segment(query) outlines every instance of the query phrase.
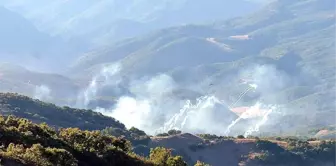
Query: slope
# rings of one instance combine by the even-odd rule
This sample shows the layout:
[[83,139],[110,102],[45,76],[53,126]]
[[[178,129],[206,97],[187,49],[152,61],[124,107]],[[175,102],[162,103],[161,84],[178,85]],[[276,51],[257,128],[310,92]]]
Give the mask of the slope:
[[[126,77],[136,76],[140,77],[151,76],[161,73],[169,73],[178,84],[191,89],[196,86],[204,94],[214,94],[232,104],[238,100],[237,106],[253,105],[257,102],[263,102],[267,104],[279,106],[280,114],[274,114],[274,120],[280,123],[275,123],[267,128],[272,131],[272,127],[278,128],[282,121],[289,122],[297,117],[297,120],[282,126],[284,131],[291,130],[290,133],[299,128],[301,129],[334,124],[334,109],[335,69],[335,14],[334,1],[330,0],[324,1],[311,0],[293,1],[279,0],[273,2],[261,10],[257,12],[247,16],[207,25],[191,25],[175,27],[161,30],[151,34],[136,38],[129,39],[93,52],[83,58],[74,65],[73,71],[83,77],[98,70],[102,64],[120,62],[123,69],[120,74]],[[259,84],[258,89],[243,96],[238,96],[252,83]],[[240,79],[253,80],[241,84]],[[81,74],[82,69],[86,72]]]
[[114,119],[110,117],[103,116],[102,114],[95,112],[91,110],[75,109],[67,107],[59,107],[53,104],[41,102],[42,101],[32,99],[26,96],[10,93],[0,93],[0,113],[7,116],[10,115],[14,115],[18,117],[26,118],[36,123],[40,123],[45,122],[51,126],[59,128],[72,127],[76,127],[87,130],[87,129],[94,130],[104,129],[105,127],[112,126],[116,128],[125,129],[124,125]]
[[[237,16],[253,11],[262,5],[245,0],[231,1],[226,1],[212,0],[207,2],[186,0],[182,1],[175,1],[159,0],[161,1],[145,0],[141,1],[131,0],[125,2],[117,0],[101,0],[97,1],[87,0],[84,2],[76,0],[74,1],[57,1],[47,4],[43,2],[27,1],[23,3],[19,1],[8,1],[4,0],[2,4],[22,14],[27,18],[32,21],[41,29],[51,34],[58,35],[68,39],[84,39],[96,44],[104,44],[108,42],[135,36],[142,35],[150,31],[177,25],[193,23],[201,23],[218,19],[224,19]],[[109,15],[109,19],[105,18]]]
[[277,141],[270,138],[240,139],[203,134],[204,135],[197,136],[185,133],[185,134],[170,135],[166,137],[153,137],[150,145],[151,147],[162,146],[167,148],[171,148],[174,153],[182,155],[185,159],[191,165],[199,161],[203,161],[213,166],[228,165],[259,166],[266,166],[275,165],[273,166],[290,165],[302,166],[305,165],[317,165],[330,166],[334,164],[333,158],[334,160],[335,149],[332,145],[336,142],[329,142],[330,153],[321,155],[313,155],[314,151],[321,151],[324,146],[323,143],[316,143],[293,138],[285,138]]
[[[0,116],[0,129],[1,133],[0,142],[1,146],[0,153],[0,164],[6,166],[11,166],[15,165],[24,166],[22,165],[28,166],[32,165],[39,166],[49,166],[56,165],[69,166],[84,165],[88,166],[99,165],[109,165],[113,166],[121,165],[158,166],[164,163],[168,166],[187,166],[180,156],[172,156],[167,149],[161,148],[153,151],[150,158],[146,159],[136,155],[132,152],[130,143],[124,139],[100,134],[99,131],[83,131],[76,128],[64,128],[57,131],[45,124],[36,124],[26,119],[16,118],[12,116],[6,117]],[[167,156],[163,159],[161,155]]]
[[39,72],[32,71],[20,66],[7,63],[0,63],[0,92],[15,92],[23,94],[37,98],[44,101],[51,101],[61,105],[65,104],[69,104],[66,99],[76,96],[79,90],[80,86],[70,79],[64,76],[58,74]]
[[2,24],[0,31],[0,60],[3,62],[9,62],[28,67],[32,69],[37,70],[51,71],[54,69],[60,70],[60,64],[65,65],[74,58],[73,54],[82,49],[74,44],[75,43],[65,42],[61,39],[56,37],[52,37],[45,33],[40,32],[32,23],[20,15],[1,6],[0,7],[0,21]]

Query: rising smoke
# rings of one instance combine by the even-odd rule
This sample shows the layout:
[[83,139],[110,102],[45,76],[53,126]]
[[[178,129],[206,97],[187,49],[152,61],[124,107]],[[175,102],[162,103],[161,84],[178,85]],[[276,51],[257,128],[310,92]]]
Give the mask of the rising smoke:
[[[218,99],[216,96],[204,94],[203,97],[187,99],[186,101],[173,93],[177,91],[181,88],[177,81],[166,74],[160,74],[150,78],[146,77],[139,79],[130,81],[127,87],[129,94],[120,95],[115,104],[108,107],[98,107],[94,110],[115,118],[125,124],[127,128],[136,127],[145,131],[150,134],[154,134],[167,131],[173,129],[178,129],[184,132],[235,135],[240,132],[249,135],[260,132],[260,127],[268,124],[268,118],[274,111],[274,107],[268,107],[269,103],[265,103],[259,102],[252,104],[251,108],[239,116],[231,111],[232,107],[239,105],[241,100],[244,100],[244,96],[249,93],[258,93],[260,98],[265,95],[271,94],[285,87],[287,83],[288,78],[271,66],[255,66],[252,68],[243,71],[237,76],[241,78],[248,77],[252,80],[247,82],[247,88],[239,95],[234,103],[227,103]],[[78,96],[78,103],[82,106],[87,107],[89,103],[100,95],[99,90],[107,86],[110,88],[118,88],[117,85],[122,83],[122,77],[119,76],[122,71],[122,66],[118,63],[106,66],[104,66],[101,71],[94,76],[89,86]],[[239,123],[245,124],[241,120],[248,120],[251,119],[250,128],[247,126],[243,127],[239,132],[232,132],[231,129],[238,126]]]
[[121,79],[119,75],[118,75],[121,69],[121,65],[118,63],[114,63],[116,64],[112,64],[104,66],[103,66],[102,70],[96,75],[93,77],[88,87],[82,92],[80,94],[77,98],[77,100],[76,107],[83,108],[88,108],[90,101],[97,99],[98,94],[97,94],[100,89],[101,88],[105,86],[114,86],[120,83]]
[[43,101],[50,100],[51,98],[51,90],[48,86],[44,85],[39,85],[41,86],[36,86],[34,91],[33,98]]

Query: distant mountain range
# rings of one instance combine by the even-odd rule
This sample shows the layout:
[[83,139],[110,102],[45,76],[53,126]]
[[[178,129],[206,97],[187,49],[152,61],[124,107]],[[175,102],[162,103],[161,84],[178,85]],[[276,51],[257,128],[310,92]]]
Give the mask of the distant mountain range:
[[8,62],[27,67],[35,70],[54,71],[61,71],[60,64],[62,64],[63,68],[75,57],[79,50],[83,50],[80,46],[75,44],[70,41],[66,41],[61,38],[57,37],[52,37],[48,34],[40,31],[28,20],[19,14],[0,6],[0,21],[2,24],[0,30],[0,60],[3,62]]
[[[335,2],[331,0],[322,1],[314,0],[292,1],[278,0],[266,6],[261,10],[247,16],[218,22],[208,25],[188,25],[169,28],[154,32],[148,35],[121,41],[85,54],[73,65],[71,74],[75,73],[80,78],[91,77],[101,66],[118,61],[123,65],[122,75],[132,77],[153,76],[160,73],[169,73],[179,83],[189,88],[196,84],[201,86],[204,93],[214,93],[228,100],[231,94],[239,94],[242,90],[237,81],[242,77],[238,74],[245,71],[251,75],[259,74],[252,67],[259,66],[269,66],[260,68],[265,70],[265,75],[260,76],[262,92],[241,99],[248,103],[258,98],[265,102],[281,104],[291,112],[295,111],[303,119],[296,121],[294,125],[299,125],[305,119],[311,119],[315,125],[322,125],[321,121],[313,118],[319,117],[326,120],[322,124],[333,124],[334,120],[329,117],[334,117],[335,84],[335,25]],[[233,98],[232,102],[238,98]]]
[[130,0],[126,1],[114,0],[89,0],[81,1],[77,0],[71,1],[65,1],[59,0],[51,2],[37,1],[30,0],[26,1],[12,0],[4,0],[0,3],[10,9],[18,12],[34,23],[39,29],[50,34],[60,36],[67,39],[87,40],[96,44],[104,44],[108,42],[135,36],[142,35],[151,31],[171,26],[175,26],[183,24],[198,23],[204,23],[243,15],[250,12],[254,11],[259,8],[261,4],[253,2],[242,0],[231,1],[227,0],[216,0],[204,1],[198,0],[194,1],[188,0]]

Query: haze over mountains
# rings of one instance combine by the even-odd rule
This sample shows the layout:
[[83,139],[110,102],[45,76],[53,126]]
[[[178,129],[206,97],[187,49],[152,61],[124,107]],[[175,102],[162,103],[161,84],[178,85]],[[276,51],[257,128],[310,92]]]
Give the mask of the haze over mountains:
[[40,1],[20,1],[16,0],[12,1],[3,0],[2,4],[11,9],[20,13],[30,20],[41,30],[57,36],[69,39],[81,39],[88,40],[93,44],[104,44],[113,41],[147,33],[153,30],[182,24],[197,23],[202,23],[239,16],[257,9],[260,5],[253,2],[243,0],[233,1],[223,1],[213,0],[205,2],[204,1],[176,0],[171,1],[163,0],[156,1],[150,0],[130,0],[126,1],[114,0],[109,0],[63,1],[59,0],[48,3]]
[[[262,120],[268,109],[278,108],[265,118],[270,118],[262,128],[264,132],[289,135],[311,126],[318,127],[334,125],[335,77],[335,1],[306,0],[298,1],[278,0],[266,5],[247,1],[128,1],[56,1],[49,3],[42,1],[8,1],[2,0],[0,20],[7,23],[0,30],[0,60],[7,63],[0,64],[0,79],[1,91],[13,91],[62,105],[67,105],[84,108],[90,108],[116,118],[129,127],[134,126],[147,131],[162,130],[177,128],[196,133],[203,132],[224,134],[229,124],[240,116],[239,111],[245,107],[258,106],[257,113],[263,115],[256,118],[243,118],[231,129],[233,136],[249,130],[248,125],[255,125]],[[21,65],[30,69],[41,70],[38,72],[25,70]],[[142,120],[129,121],[130,117]],[[194,126],[202,122],[205,126]],[[51,71],[59,74],[47,74]]]
[[[202,165],[198,160],[214,165],[269,166],[291,165],[296,166],[335,166],[335,141],[322,141],[336,138],[335,119],[336,83],[335,18],[335,0],[207,0],[56,0],[52,1],[38,0],[0,0],[0,165],[13,162],[21,165],[45,162],[50,165],[61,162],[71,165],[88,165],[114,163],[141,163],[145,165],[159,165],[163,162],[168,166]],[[171,149],[158,152],[149,150],[160,146]],[[160,156],[168,155],[165,162],[150,154],[155,153]],[[58,128],[77,127],[86,131]],[[63,154],[70,156],[67,161],[63,160]],[[49,128],[40,122],[45,122],[56,130]],[[25,118],[31,121],[15,118],[9,115]],[[170,154],[182,155],[183,160]],[[13,142],[24,146],[11,146]],[[102,142],[105,146],[95,146]],[[123,141],[122,136],[131,142]],[[145,157],[135,156],[134,152]]]

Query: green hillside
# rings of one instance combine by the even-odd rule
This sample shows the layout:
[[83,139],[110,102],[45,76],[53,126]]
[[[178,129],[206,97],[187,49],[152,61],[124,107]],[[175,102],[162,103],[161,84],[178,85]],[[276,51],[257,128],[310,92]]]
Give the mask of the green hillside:
[[45,124],[36,124],[26,119],[16,118],[12,116],[4,117],[0,115],[0,146],[0,164],[6,166],[20,165],[21,166],[50,166],[55,165],[70,166],[83,165],[87,166],[100,165],[108,165],[112,166],[125,165],[148,166],[159,166],[163,164],[169,166],[187,166],[180,156],[173,157],[167,149],[161,148],[153,149],[149,159],[138,156],[132,152],[131,144],[127,140],[111,136],[103,135],[98,131],[84,131],[77,128],[63,128],[57,131]]
[[107,127],[113,127],[123,129],[125,129],[125,126],[113,118],[104,116],[102,114],[89,110],[77,109],[66,107],[60,107],[50,103],[45,103],[38,100],[35,100],[25,96],[12,93],[0,93],[0,113],[7,116],[12,115],[19,117],[26,118],[36,123],[40,123],[45,122],[51,126],[59,128],[76,127],[85,130],[101,130]]

